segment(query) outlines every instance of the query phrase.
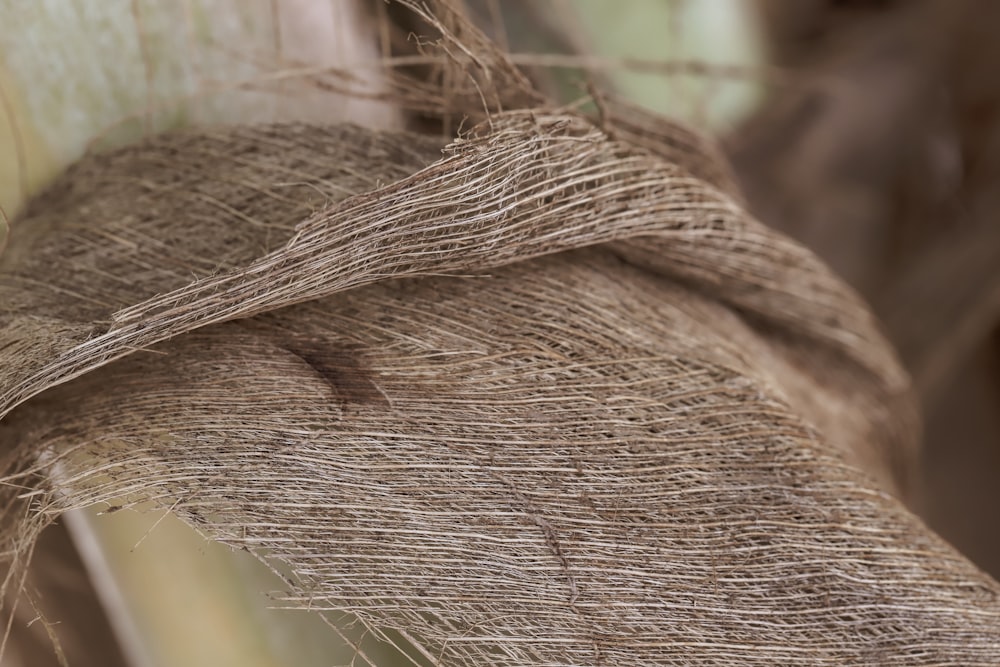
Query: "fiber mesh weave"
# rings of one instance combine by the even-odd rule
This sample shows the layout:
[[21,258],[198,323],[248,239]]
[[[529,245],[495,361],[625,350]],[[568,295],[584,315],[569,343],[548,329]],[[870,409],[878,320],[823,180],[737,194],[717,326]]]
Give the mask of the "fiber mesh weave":
[[100,503],[168,507],[210,537],[255,553],[286,574],[286,604],[328,614],[353,613],[375,631],[402,631],[433,665],[995,665],[1000,663],[1000,587],[923,525],[903,504],[919,432],[909,384],[865,305],[809,252],[748,216],[708,144],[662,120],[651,132],[638,112],[613,105],[600,122],[553,108],[497,112],[455,140],[344,127],[285,125],[174,133],[79,162],[14,223],[0,266],[0,461],[6,589],[16,586],[31,543],[44,523],[69,508]]

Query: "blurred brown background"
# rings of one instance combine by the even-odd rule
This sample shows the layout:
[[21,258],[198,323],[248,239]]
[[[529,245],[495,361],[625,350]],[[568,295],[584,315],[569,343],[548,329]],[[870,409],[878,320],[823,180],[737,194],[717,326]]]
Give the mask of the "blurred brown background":
[[728,137],[727,144],[753,209],[762,219],[810,245],[871,301],[914,378],[924,409],[926,433],[915,506],[931,526],[986,570],[1000,577],[1000,541],[993,512],[1000,504],[1000,337],[996,334],[1000,307],[1000,39],[1000,4],[991,0],[759,0],[771,60],[790,75],[789,86],[772,92],[763,108]]

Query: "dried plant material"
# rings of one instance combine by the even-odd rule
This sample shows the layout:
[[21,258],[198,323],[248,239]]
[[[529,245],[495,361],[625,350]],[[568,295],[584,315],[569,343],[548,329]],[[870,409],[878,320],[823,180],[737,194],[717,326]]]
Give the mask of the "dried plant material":
[[1000,660],[1000,587],[926,528],[903,504],[918,428],[908,381],[864,304],[813,255],[746,215],[716,154],[690,133],[607,102],[598,121],[538,104],[513,65],[448,6],[403,3],[439,29],[452,60],[441,60],[440,114],[470,115],[480,103],[485,119],[450,142],[409,133],[378,133],[352,126],[286,125],[173,134],[80,162],[28,208],[0,265],[0,437],[3,443],[3,543],[14,587],[30,541],[47,520],[70,508],[102,503],[170,508],[209,537],[252,552],[285,576],[284,603],[337,619],[349,612],[384,641],[409,644],[416,664],[491,665],[783,664],[990,665]]
[[798,80],[812,83],[800,91],[775,96],[768,108],[732,138],[731,152],[753,208],[773,225],[808,244],[873,302],[926,398],[987,336],[997,320],[996,284],[1000,277],[1000,237],[993,222],[998,205],[995,183],[1000,170],[1000,99],[993,75],[1000,53],[993,35],[981,27],[1000,15],[994,3],[973,0],[951,3],[857,3],[849,8],[782,0],[764,0],[778,56],[799,64]]
[[[2,415],[41,390],[133,351],[201,326],[294,304],[389,278],[483,269],[579,247],[617,241],[618,252],[651,270],[717,291],[719,299],[753,316],[828,345],[899,392],[906,378],[885,359],[873,320],[852,294],[807,253],[747,217],[726,195],[690,175],[685,169],[609,140],[585,121],[535,111],[496,117],[472,135],[450,146],[444,159],[389,186],[344,200],[307,218],[285,245],[237,270],[205,278],[141,302],[146,275],[139,274],[116,299],[120,305],[134,295],[139,304],[117,312],[104,293],[86,294],[70,319],[60,324],[40,321],[83,281],[95,292],[103,285],[75,277],[45,285],[31,273],[10,272],[11,289],[4,299],[14,317],[0,333],[0,339],[14,347],[19,340],[48,341],[43,355],[21,351],[0,373]],[[204,271],[223,253],[251,239],[250,251],[262,248],[262,240],[229,236],[200,259]],[[35,271],[44,270],[67,250],[34,248],[26,251]],[[263,239],[275,238],[282,227],[253,219],[241,229],[243,236],[263,226]],[[693,245],[714,259],[710,268],[688,260]],[[110,252],[129,252],[136,242],[119,241]],[[146,293],[169,290],[158,280]],[[52,222],[24,225],[46,230]],[[190,238],[201,246],[204,225],[199,236]],[[112,319],[110,327],[91,322]],[[224,203],[210,212],[232,208]],[[183,234],[169,243],[183,244]]]
[[[992,28],[1000,19],[1000,5],[989,0],[890,3],[874,1],[843,3],[761,0],[776,61],[805,86],[799,92],[778,90],[756,119],[731,137],[730,151],[752,210],[771,224],[809,245],[870,300],[910,373],[930,424],[924,468],[926,487],[922,507],[933,527],[995,576],[1000,575],[1000,552],[990,538],[1000,488],[987,478],[974,488],[980,470],[993,470],[1000,434],[990,418],[977,418],[977,405],[992,405],[1000,376],[977,360],[994,358],[1000,314],[1000,229],[995,222],[1000,211],[1000,92],[994,75],[1000,63],[1000,46]],[[946,474],[953,466],[975,470],[970,476]]]

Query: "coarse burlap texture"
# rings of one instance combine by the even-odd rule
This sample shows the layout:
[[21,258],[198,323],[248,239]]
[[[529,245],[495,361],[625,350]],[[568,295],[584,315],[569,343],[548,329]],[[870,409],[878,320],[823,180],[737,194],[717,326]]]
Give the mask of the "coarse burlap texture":
[[[747,216],[711,146],[683,130],[607,101],[597,122],[567,110],[499,110],[454,140],[341,126],[288,125],[181,132],[82,160],[43,194],[14,225],[0,265],[0,438],[6,592],[18,586],[36,532],[64,509],[96,503],[144,503],[171,509],[211,537],[250,551],[286,573],[286,604],[330,615],[351,612],[375,632],[399,631],[434,665],[1000,665],[1000,587],[922,525],[903,503],[919,430],[907,380],[863,303],[807,251]],[[446,33],[445,44],[476,46]]]

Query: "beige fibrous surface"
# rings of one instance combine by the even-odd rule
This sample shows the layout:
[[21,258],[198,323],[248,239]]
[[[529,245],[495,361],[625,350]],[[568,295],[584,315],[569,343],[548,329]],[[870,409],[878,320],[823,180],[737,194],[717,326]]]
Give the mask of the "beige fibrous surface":
[[540,103],[513,66],[445,4],[403,3],[441,32],[441,98],[411,87],[406,104],[453,104],[470,122],[451,137],[365,129],[352,125],[288,124],[177,132],[81,160],[26,209],[0,262],[0,436],[4,445],[3,538],[14,587],[28,546],[43,524],[69,508],[98,504],[168,508],[207,536],[255,554],[284,575],[283,604],[338,619],[348,613],[385,641],[404,643],[417,664],[478,665],[787,664],[992,665],[1000,658],[1000,587],[927,529],[904,505],[918,427],[907,378],[861,300],[810,253],[749,216],[709,141],[608,99],[597,118]]

